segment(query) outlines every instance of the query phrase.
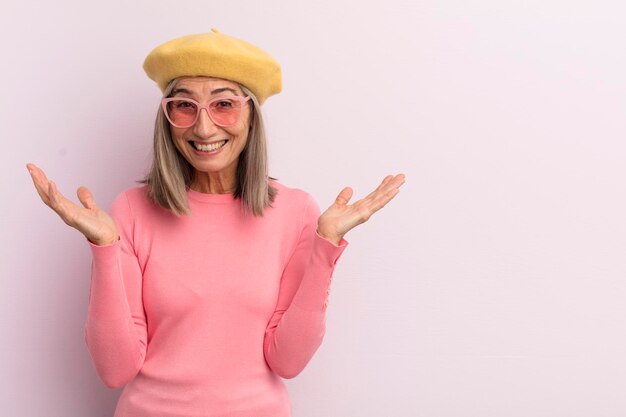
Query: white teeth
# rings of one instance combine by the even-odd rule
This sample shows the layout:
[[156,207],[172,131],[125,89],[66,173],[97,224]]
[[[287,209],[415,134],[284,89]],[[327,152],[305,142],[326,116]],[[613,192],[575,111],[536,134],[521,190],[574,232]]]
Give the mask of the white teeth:
[[226,140],[224,140],[219,142],[205,145],[197,142],[193,142],[194,147],[199,150],[208,152],[209,151],[213,151],[223,146],[226,142]]

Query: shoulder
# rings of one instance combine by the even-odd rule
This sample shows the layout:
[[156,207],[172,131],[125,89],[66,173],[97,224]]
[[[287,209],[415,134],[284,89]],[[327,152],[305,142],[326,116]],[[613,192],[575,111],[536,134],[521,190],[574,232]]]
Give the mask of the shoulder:
[[119,205],[123,203],[128,204],[139,205],[144,203],[149,200],[148,193],[148,187],[146,185],[142,186],[130,187],[120,192],[116,196],[113,201],[113,205]]
[[148,186],[146,185],[140,186],[130,187],[117,194],[111,205],[111,211],[131,215],[138,213],[143,213],[149,210],[154,210],[155,205],[150,198],[148,192]]
[[311,205],[317,205],[315,198],[308,192],[299,188],[293,188],[275,180],[270,179],[269,183],[278,190],[275,201],[276,201],[281,205],[298,206],[302,208]]
[[306,191],[299,188],[294,188],[286,186],[286,185],[275,180],[270,180],[270,184],[275,187],[278,191],[274,201],[273,206],[280,208],[286,209],[295,217],[303,218],[307,216],[317,218],[320,212],[319,206],[314,196]]

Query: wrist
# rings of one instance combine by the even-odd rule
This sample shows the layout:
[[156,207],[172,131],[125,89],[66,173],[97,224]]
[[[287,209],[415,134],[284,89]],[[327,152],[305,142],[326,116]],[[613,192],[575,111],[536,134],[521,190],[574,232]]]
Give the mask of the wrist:
[[336,246],[338,246],[341,241],[343,237],[344,236],[328,236],[320,232],[318,228],[317,233],[318,235],[326,240],[330,241],[332,243]]
[[88,238],[88,241],[93,244],[97,246],[106,246],[114,244],[118,241],[120,240],[119,235],[115,240],[111,241],[112,240],[95,241],[91,239]]

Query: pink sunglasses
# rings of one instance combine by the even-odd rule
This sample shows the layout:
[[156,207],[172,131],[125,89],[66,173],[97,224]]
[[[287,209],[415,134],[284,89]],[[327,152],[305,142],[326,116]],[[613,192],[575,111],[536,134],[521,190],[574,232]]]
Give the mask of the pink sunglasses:
[[232,126],[240,120],[243,106],[250,98],[249,96],[244,97],[238,96],[217,97],[203,105],[190,98],[177,97],[163,98],[161,102],[162,108],[168,120],[173,126],[181,128],[186,128],[195,124],[198,118],[201,109],[205,109],[209,117],[215,125],[222,127]]

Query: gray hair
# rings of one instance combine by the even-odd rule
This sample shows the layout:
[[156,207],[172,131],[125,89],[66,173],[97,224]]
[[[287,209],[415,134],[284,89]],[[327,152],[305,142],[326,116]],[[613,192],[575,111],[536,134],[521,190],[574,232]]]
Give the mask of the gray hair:
[[[154,131],[154,144],[152,166],[143,180],[137,182],[147,184],[149,197],[157,204],[172,212],[177,216],[190,214],[186,191],[194,180],[194,169],[184,157],[180,154],[172,140],[169,123],[159,102]],[[236,174],[236,187],[233,197],[240,199],[242,211],[246,213],[251,213],[255,216],[263,216],[264,211],[274,200],[278,190],[269,183],[269,179],[277,180],[268,176],[268,165],[267,144],[263,120],[258,100],[254,94],[244,86],[240,85],[245,95],[250,96],[251,108],[249,129],[247,142],[239,157]],[[163,93],[163,97],[168,97],[175,87],[179,79],[173,79]]]

